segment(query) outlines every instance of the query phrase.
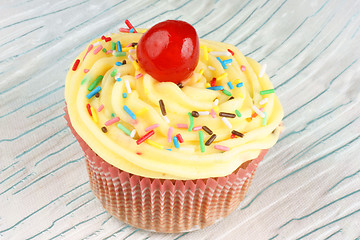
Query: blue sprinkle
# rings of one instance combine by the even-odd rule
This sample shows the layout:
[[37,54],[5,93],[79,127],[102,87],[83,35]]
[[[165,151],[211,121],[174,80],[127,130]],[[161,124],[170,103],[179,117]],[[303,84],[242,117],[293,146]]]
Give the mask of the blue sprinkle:
[[122,49],[120,41],[117,41],[117,44],[118,52],[122,52]]
[[225,63],[218,57],[216,57],[217,59],[221,64],[224,69],[227,69],[227,67]]
[[205,89],[214,90],[223,90],[223,86],[213,86],[215,87],[209,87]]
[[227,83],[230,89],[230,90],[234,89],[234,86],[233,85],[230,81]]
[[123,98],[127,98],[127,93],[125,92],[122,94]]
[[179,148],[180,147],[179,144],[178,140],[176,136],[174,136],[173,139],[174,144],[175,148]]
[[135,29],[133,28],[132,27],[129,31],[129,33],[134,33]]
[[171,151],[173,150],[169,148],[170,149],[166,149],[166,150]]
[[116,81],[119,82],[123,79],[120,78],[116,78]]
[[116,62],[116,64],[115,62],[116,66],[121,66],[122,64],[122,62]]
[[136,119],[136,115],[125,105],[124,104],[123,108],[128,114],[131,118],[135,120]]
[[237,86],[235,87],[239,88],[243,86],[243,82],[241,82],[235,85]]
[[102,87],[98,86],[90,92],[86,97],[89,99],[90,99],[97,93],[102,89],[100,88]]
[[222,61],[224,62],[222,63],[227,64],[232,63],[232,59],[227,59]]

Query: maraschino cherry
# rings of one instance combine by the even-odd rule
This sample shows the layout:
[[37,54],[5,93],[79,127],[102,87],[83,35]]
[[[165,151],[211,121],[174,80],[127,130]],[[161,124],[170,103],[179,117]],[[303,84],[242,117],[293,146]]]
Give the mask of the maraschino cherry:
[[198,64],[199,56],[199,39],[195,29],[187,22],[176,20],[168,20],[158,23],[151,28],[140,38],[137,48],[137,57],[140,65],[145,71],[158,81],[179,83],[183,80],[189,77]]

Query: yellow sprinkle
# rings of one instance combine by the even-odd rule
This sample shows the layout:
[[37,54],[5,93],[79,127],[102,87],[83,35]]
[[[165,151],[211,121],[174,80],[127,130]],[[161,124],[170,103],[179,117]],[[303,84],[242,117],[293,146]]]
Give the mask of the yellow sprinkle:
[[95,123],[98,123],[98,118],[95,110],[91,105],[90,111],[91,109],[92,117]]
[[164,146],[158,143],[151,140],[147,139],[145,142],[152,146],[153,146],[160,149],[164,149]]
[[226,77],[227,77],[228,74],[226,72],[222,74],[215,79],[220,80],[221,80]]
[[133,47],[123,47],[122,50],[122,52],[126,52],[130,50],[131,49],[133,49]]
[[206,83],[205,86],[206,88],[211,87],[210,83]]
[[242,98],[244,98],[244,95],[241,93],[239,93],[239,97]]
[[140,68],[137,62],[136,61],[132,61],[132,63],[136,71],[138,71]]
[[240,79],[236,79],[235,82],[235,84],[240,83]]
[[204,71],[203,67],[199,72],[200,75],[203,75]]
[[139,116],[143,114],[148,111],[148,109],[144,107],[145,108],[143,108],[138,111],[137,111],[135,115]]
[[203,54],[206,61],[208,61],[208,50],[207,46],[204,45],[203,48]]
[[219,106],[214,106],[214,110],[215,112],[219,112]]

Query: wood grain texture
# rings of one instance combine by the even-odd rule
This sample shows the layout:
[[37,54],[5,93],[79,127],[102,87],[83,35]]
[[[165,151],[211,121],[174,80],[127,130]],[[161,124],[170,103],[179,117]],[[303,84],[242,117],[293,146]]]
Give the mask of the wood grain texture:
[[[360,159],[358,152],[360,145],[360,44],[360,2],[335,0],[303,1],[288,0],[272,1],[268,0],[228,1],[221,0],[197,1],[139,1],[103,1],[84,0],[47,2],[43,1],[22,0],[0,2],[0,153],[0,239],[227,239],[360,239]],[[127,17],[136,27],[149,27],[158,22],[167,19],[182,19],[194,25],[200,37],[234,44],[246,55],[268,65],[267,71],[285,108],[284,124],[286,128],[279,141],[262,162],[246,197],[238,209],[224,220],[204,230],[180,234],[157,234],[133,228],[111,217],[101,206],[90,190],[82,152],[63,119],[64,95],[64,79],[72,61],[90,40],[124,26],[124,21]]]

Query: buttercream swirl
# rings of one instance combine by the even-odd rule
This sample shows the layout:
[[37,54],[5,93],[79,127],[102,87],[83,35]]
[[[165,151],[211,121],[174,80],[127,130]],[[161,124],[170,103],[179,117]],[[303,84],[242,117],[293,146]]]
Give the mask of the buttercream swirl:
[[[125,48],[126,56],[117,56],[108,51],[119,40],[123,48],[139,41],[142,33],[120,33],[111,35],[111,42],[96,38],[78,57],[80,63],[76,71],[70,70],[67,76],[65,88],[65,96],[71,123],[76,131],[99,156],[109,163],[125,171],[145,177],[182,180],[224,176],[230,174],[244,162],[257,157],[262,149],[268,149],[276,143],[280,132],[279,125],[283,117],[282,107],[275,93],[261,95],[260,91],[274,88],[266,74],[259,77],[261,67],[259,63],[245,56],[235,47],[228,44],[200,39],[201,50],[199,62],[193,74],[183,82],[183,89],[171,82],[158,82],[140,68],[135,61],[136,57],[135,47]],[[217,116],[203,115],[194,118],[194,126],[206,126],[216,134],[216,140],[202,152],[200,147],[198,131],[177,128],[177,124],[189,124],[190,120],[188,113],[194,111],[210,111],[215,110]],[[104,77],[97,85],[101,87],[100,96],[88,99],[89,87],[100,74]],[[145,129],[154,124],[160,125],[154,130],[155,134],[142,144],[137,145],[136,140],[146,134]],[[180,133],[184,141],[179,148],[175,148],[173,142],[168,142],[169,127],[173,128],[173,136]],[[228,48],[235,54],[219,58],[232,60],[225,70],[221,63],[212,52],[228,52]],[[241,117],[227,118],[231,126],[231,130],[222,120],[218,112],[235,113],[236,109],[241,113]],[[218,78],[215,85],[222,86],[232,94],[232,99],[221,91],[207,89],[212,78]],[[131,131],[136,129],[136,135],[132,138],[118,127],[118,123]],[[105,123],[116,116],[121,120],[106,127],[106,133],[101,130]],[[162,115],[158,100],[163,100],[169,122]],[[266,114],[265,119],[254,113],[254,106]],[[134,120],[124,109],[124,104],[137,116]],[[242,133],[243,137],[231,137],[232,130]],[[213,147],[219,144],[230,150],[224,152]],[[96,116],[91,117],[87,109],[88,104],[93,108],[93,112]],[[108,50],[93,53],[100,46]],[[210,136],[204,130],[203,134],[206,141]],[[128,63],[121,65],[116,63],[124,60]],[[230,89],[228,85],[229,80],[235,88]],[[131,89],[130,94],[125,82],[128,82]],[[218,106],[214,104],[214,99],[218,99]],[[122,93],[127,93],[126,99]],[[206,53],[203,49],[210,49]]]

